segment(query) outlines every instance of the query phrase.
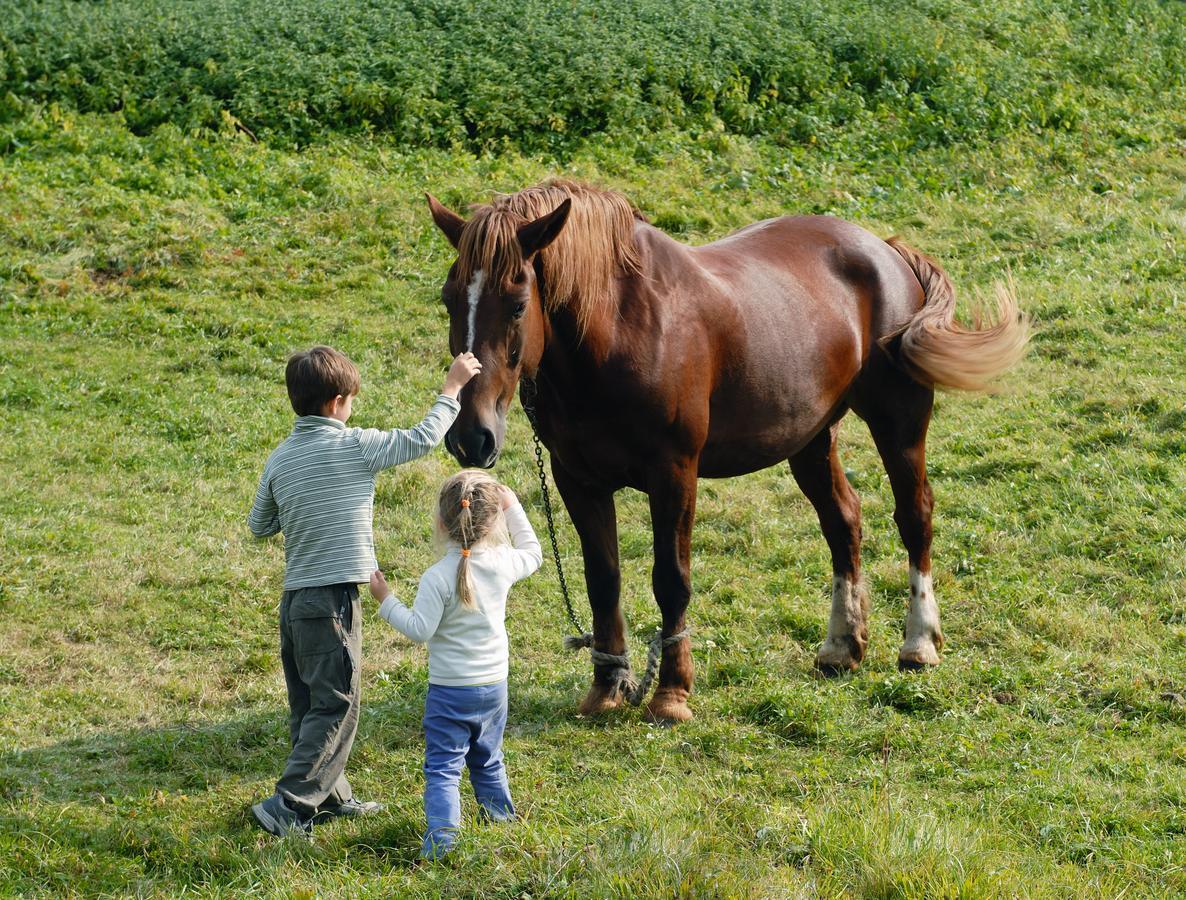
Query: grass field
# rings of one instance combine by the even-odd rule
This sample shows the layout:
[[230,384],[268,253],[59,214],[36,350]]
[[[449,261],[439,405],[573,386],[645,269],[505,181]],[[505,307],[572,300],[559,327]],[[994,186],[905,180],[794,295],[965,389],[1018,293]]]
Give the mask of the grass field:
[[[1152,97],[1116,128],[1018,129],[987,140],[863,157],[709,127],[582,143],[555,157],[396,145],[380,136],[329,136],[301,150],[162,124],[137,136],[120,116],[31,104],[2,124],[0,180],[0,618],[0,894],[34,896],[569,896],[1168,897],[1186,894],[1186,364],[1186,116],[1167,99]],[[871,653],[857,675],[821,681],[810,667],[827,619],[830,562],[813,513],[785,467],[730,481],[702,482],[693,560],[694,721],[670,730],[647,725],[633,708],[599,722],[575,717],[590,663],[559,648],[567,629],[551,562],[511,596],[512,665],[507,767],[525,821],[505,830],[468,824],[458,854],[446,865],[416,868],[426,657],[366,610],[362,725],[349,772],[359,794],[389,804],[379,818],[324,827],[311,845],[276,841],[254,828],[246,806],[269,791],[287,752],[285,706],[275,632],[283,548],[251,539],[244,521],[264,457],[291,427],[282,367],[291,350],[328,341],[354,357],[364,380],[352,425],[412,424],[429,404],[446,366],[446,316],[436,296],[452,254],[425,211],[424,189],[456,208],[559,172],[622,190],[661,227],[693,243],[783,211],[837,214],[938,256],[969,301],[1009,273],[1037,329],[1032,352],[997,397],[940,396],[931,432],[936,588],[948,642],[942,666],[922,676],[896,672],[908,582],[887,482],[862,424],[848,420],[842,455],[864,503],[865,565],[872,592]],[[451,462],[443,451],[380,477],[375,526],[381,560],[406,597],[431,557],[427,509]],[[627,620],[641,636],[658,618],[649,594],[649,532],[644,497],[619,495]],[[516,406],[498,475],[518,489],[538,530],[544,526],[526,422]],[[559,518],[570,582],[580,583],[576,534]]]

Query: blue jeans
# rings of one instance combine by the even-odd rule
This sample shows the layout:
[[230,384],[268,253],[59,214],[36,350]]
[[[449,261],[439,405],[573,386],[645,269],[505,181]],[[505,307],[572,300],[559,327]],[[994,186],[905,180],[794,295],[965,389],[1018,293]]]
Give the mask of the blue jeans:
[[468,767],[470,779],[483,817],[498,822],[510,821],[516,816],[503,763],[502,742],[507,716],[507,681],[489,685],[455,687],[429,684],[423,722],[426,738],[424,803],[427,825],[421,849],[421,858],[436,859],[448,852],[454,844],[460,824],[460,804],[459,783],[463,764]]

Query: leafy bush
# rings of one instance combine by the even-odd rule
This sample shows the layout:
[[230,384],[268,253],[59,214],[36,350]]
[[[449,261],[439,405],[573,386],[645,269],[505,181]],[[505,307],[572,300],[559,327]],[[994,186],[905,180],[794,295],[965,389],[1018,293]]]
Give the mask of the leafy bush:
[[0,0],[0,121],[29,103],[56,104],[82,111],[119,112],[138,134],[169,121],[186,130],[237,128],[284,143],[303,144],[336,132],[382,132],[405,144],[490,150],[502,147],[563,152],[591,136],[668,127],[768,135],[784,143],[844,143],[863,153],[989,138],[1017,129],[1066,129],[1090,119],[1121,122],[1140,112],[1150,96],[1167,98],[1186,81],[1186,24],[1173,5],[1147,1],[1016,0],[990,5],[942,0],[798,0],[702,0],[677,10],[663,0],[312,0],[109,0]]

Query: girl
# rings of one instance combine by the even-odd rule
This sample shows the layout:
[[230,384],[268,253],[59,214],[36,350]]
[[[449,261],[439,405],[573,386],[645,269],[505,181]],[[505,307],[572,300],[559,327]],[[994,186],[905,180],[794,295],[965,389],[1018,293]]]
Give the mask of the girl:
[[467,767],[482,817],[503,823],[516,817],[504,768],[501,745],[507,714],[508,641],[504,623],[507,595],[512,584],[538,570],[542,560],[540,545],[514,493],[480,470],[464,470],[449,478],[441,488],[435,520],[437,538],[445,555],[424,573],[411,611],[393,596],[380,570],[370,578],[370,593],[381,602],[379,614],[408,638],[429,645],[429,685],[423,722],[426,736],[424,805],[427,823],[420,857],[435,860],[452,849],[460,823],[459,781],[463,762]]

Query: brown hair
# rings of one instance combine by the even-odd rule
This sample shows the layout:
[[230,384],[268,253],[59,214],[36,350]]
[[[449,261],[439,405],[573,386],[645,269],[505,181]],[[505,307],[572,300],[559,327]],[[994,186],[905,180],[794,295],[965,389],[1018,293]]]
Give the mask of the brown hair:
[[440,537],[458,543],[462,548],[457,577],[457,594],[463,606],[472,609],[476,607],[469,578],[469,550],[492,537],[505,539],[506,529],[501,506],[500,483],[485,472],[466,468],[447,479],[439,493],[436,523]]
[[489,281],[500,284],[510,280],[524,262],[515,232],[525,221],[531,221],[555,210],[566,198],[573,201],[567,223],[553,243],[541,252],[549,309],[570,306],[582,334],[594,317],[610,308],[613,280],[618,274],[639,272],[640,262],[633,235],[635,221],[643,218],[624,196],[570,180],[551,179],[541,184],[509,195],[498,195],[489,205],[477,205],[459,240],[457,278],[467,284],[476,270],[484,270]]
[[360,386],[359,373],[352,361],[344,354],[328,346],[315,346],[309,350],[295,353],[289,358],[286,369],[286,383],[291,405],[298,416],[321,414],[324,405],[339,395],[350,396],[358,393]]

